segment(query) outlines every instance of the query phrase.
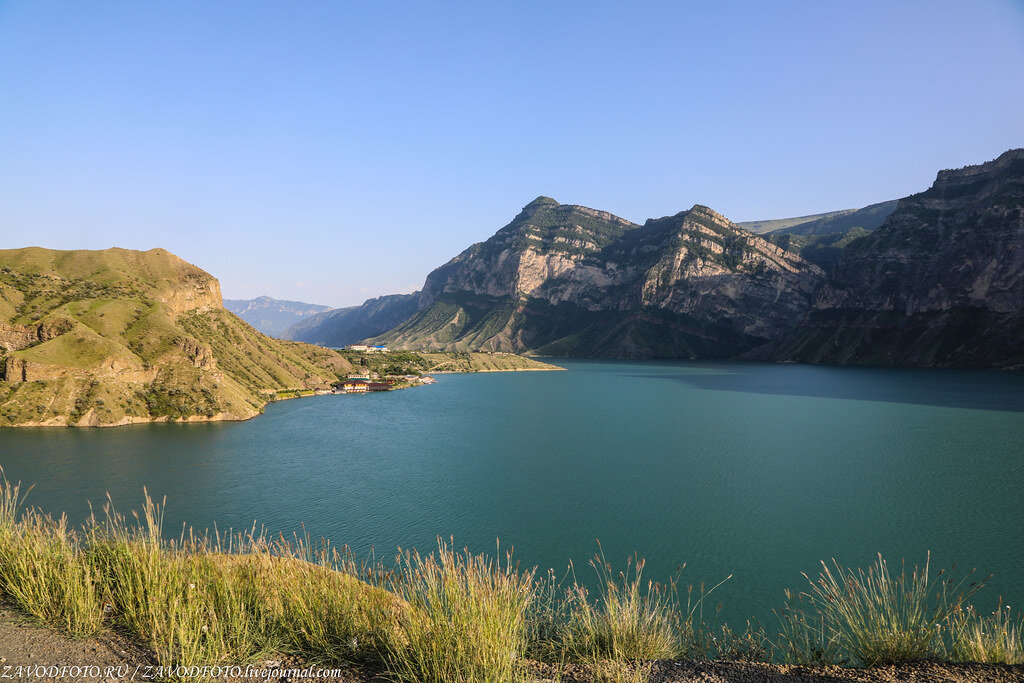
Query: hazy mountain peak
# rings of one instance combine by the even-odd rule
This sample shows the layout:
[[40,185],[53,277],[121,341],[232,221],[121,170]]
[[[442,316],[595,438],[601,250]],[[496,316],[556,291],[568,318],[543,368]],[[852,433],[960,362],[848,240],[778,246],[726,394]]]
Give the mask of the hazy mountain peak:
[[313,304],[303,302],[277,299],[265,295],[252,299],[244,300],[224,299],[224,306],[260,331],[267,335],[280,338],[286,329],[307,317],[330,310],[329,306]]

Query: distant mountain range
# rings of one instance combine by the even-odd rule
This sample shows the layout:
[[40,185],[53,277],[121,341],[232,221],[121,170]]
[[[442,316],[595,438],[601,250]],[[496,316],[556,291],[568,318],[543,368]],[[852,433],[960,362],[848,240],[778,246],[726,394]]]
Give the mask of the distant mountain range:
[[258,330],[269,336],[280,338],[286,329],[303,319],[321,312],[331,310],[329,306],[310,304],[302,302],[275,299],[267,296],[262,296],[252,299],[244,300],[224,299],[224,308],[234,313]]
[[367,300],[363,305],[329,310],[311,315],[294,324],[281,334],[281,338],[304,341],[314,339],[311,343],[336,348],[345,346],[382,333],[400,324],[416,312],[419,300],[419,292],[411,294],[388,295]]
[[931,190],[900,200],[801,218],[735,224],[704,205],[639,225],[605,212],[539,197],[489,240],[473,245],[428,276],[420,293],[373,299],[362,306],[321,313],[290,328],[283,336],[304,341],[350,343],[363,333],[374,342],[415,349],[507,351],[566,356],[698,358],[741,358],[836,363],[1024,367],[1019,321],[1024,314],[1024,150],[1009,150],[993,162],[940,173]]

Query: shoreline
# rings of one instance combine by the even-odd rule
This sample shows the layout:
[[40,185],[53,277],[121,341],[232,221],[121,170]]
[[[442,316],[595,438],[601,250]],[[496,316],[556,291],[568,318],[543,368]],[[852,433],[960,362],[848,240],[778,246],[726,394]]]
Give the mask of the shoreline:
[[[98,428],[102,429],[144,424],[195,424],[221,422],[244,422],[261,416],[265,407],[272,403],[288,400],[321,396],[350,395],[345,392],[327,391],[319,391],[311,389],[289,389],[282,392],[290,395],[278,396],[276,389],[272,397],[270,391],[266,391],[261,395],[269,397],[259,410],[247,416],[221,412],[209,417],[196,415],[173,419],[169,416],[142,417],[138,416],[126,416],[117,422],[101,424],[63,424],[55,423],[51,420],[46,422],[28,422],[0,425],[0,429],[65,428]],[[444,370],[430,371],[429,375],[442,374],[466,374],[510,372],[565,371],[567,369],[550,363],[548,367],[471,369],[467,370]],[[430,383],[420,383],[396,388],[389,391],[413,388]],[[370,393],[387,393],[385,392],[366,392]]]
[[481,369],[479,370],[438,370],[430,371],[430,375],[441,374],[467,374],[490,373],[498,373],[503,372],[507,373],[520,372],[539,372],[562,371],[568,371],[563,367],[551,364],[550,367],[512,368]]

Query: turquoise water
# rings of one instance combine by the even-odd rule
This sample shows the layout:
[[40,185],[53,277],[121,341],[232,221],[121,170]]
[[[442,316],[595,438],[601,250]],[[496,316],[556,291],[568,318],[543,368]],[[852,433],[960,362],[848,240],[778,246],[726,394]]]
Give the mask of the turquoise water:
[[725,620],[739,627],[751,615],[774,629],[772,609],[782,606],[784,587],[799,588],[825,558],[866,567],[880,551],[889,559],[920,563],[930,549],[933,567],[975,568],[996,575],[975,603],[988,609],[1001,593],[1011,605],[1024,604],[1024,374],[990,372],[872,369],[725,363],[559,361],[570,371],[439,376],[436,385],[383,394],[313,397],[269,405],[265,415],[244,423],[133,426],[114,429],[0,430],[0,461],[9,479],[36,483],[28,502],[79,521],[109,493],[120,510],[139,507],[143,488],[168,500],[166,531],[172,533],[184,522],[202,528],[250,528],[255,520],[274,532],[306,531],[352,547],[358,555],[390,559],[398,547],[430,549],[441,535],[480,553],[513,546],[521,563],[562,571],[572,559],[579,579],[591,579],[587,561],[599,548],[618,566],[634,551],[647,558],[651,578],[668,579],[684,561],[683,584],[729,580],[716,594]]

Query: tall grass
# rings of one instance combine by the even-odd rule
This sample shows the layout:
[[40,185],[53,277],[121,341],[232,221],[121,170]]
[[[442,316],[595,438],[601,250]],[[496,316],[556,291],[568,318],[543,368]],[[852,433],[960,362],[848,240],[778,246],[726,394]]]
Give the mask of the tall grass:
[[402,681],[487,683],[526,680],[523,658],[527,645],[527,613],[536,595],[535,570],[519,571],[508,553],[503,562],[464,551],[457,555],[448,544],[440,542],[437,552],[425,557],[415,552],[401,554],[399,570],[394,577],[393,588],[409,605],[399,616],[397,638],[393,641],[389,661],[391,670]]
[[590,601],[584,588],[574,584],[570,591],[570,618],[567,631],[566,645],[571,658],[593,657],[602,660],[629,661],[673,658],[682,653],[685,620],[681,619],[674,583],[665,586],[643,579],[644,559],[628,558],[626,569],[616,573],[601,553],[590,561],[598,577],[599,592],[596,601]]
[[991,615],[985,616],[977,614],[973,607],[969,605],[954,615],[950,628],[951,634],[950,658],[958,661],[1011,664],[1024,664],[1024,620],[1021,616],[1011,617],[1011,609],[1000,600],[996,609]]
[[780,631],[776,648],[784,662],[806,666],[825,666],[840,663],[841,651],[839,632],[830,626],[824,613],[816,607],[805,593],[796,593],[786,588],[786,601],[782,610],[777,612],[780,622]]
[[[750,626],[741,634],[705,623],[704,604],[719,586],[689,590],[685,601],[680,601],[677,577],[662,585],[644,578],[645,562],[634,555],[619,572],[600,554],[593,559],[597,587],[591,595],[576,579],[572,569],[562,578],[517,567],[509,553],[495,560],[440,542],[434,554],[401,553],[395,566],[356,562],[348,551],[302,537],[268,539],[261,530],[235,534],[196,534],[188,530],[169,540],[163,527],[163,507],[146,496],[142,510],[125,519],[109,503],[77,533],[63,517],[54,519],[24,505],[26,496],[0,472],[0,594],[39,622],[78,637],[116,626],[153,651],[159,663],[170,667],[250,662],[291,653],[312,664],[358,663],[381,669],[396,681],[457,682],[525,681],[527,657],[554,665],[585,665],[594,680],[639,683],[651,675],[651,660],[682,657],[768,660],[772,653],[761,629]],[[785,660],[805,664],[855,663],[866,666],[927,658],[1023,664],[1022,621],[1001,604],[990,616],[979,615],[965,601],[982,585],[953,580],[943,571],[932,580],[929,567],[894,573],[881,557],[866,571],[826,565],[803,593],[788,593],[776,650]]]
[[77,550],[77,538],[67,527],[67,519],[63,516],[55,520],[35,510],[23,510],[24,497],[20,491],[20,485],[7,481],[0,468],[0,591],[14,601],[20,608],[43,624],[60,629],[74,636],[88,636],[99,630],[102,624],[102,609],[98,586],[92,567]]
[[275,632],[279,634],[282,651],[303,656],[310,662],[324,664],[341,661],[376,664],[384,662],[396,637],[399,613],[406,607],[395,594],[379,587],[391,575],[376,567],[359,565],[346,549],[338,550],[325,543],[314,544],[307,538],[299,538],[290,543],[279,540],[270,546],[250,545],[237,568],[246,573],[263,597],[263,604],[273,622]]
[[265,653],[274,642],[274,635],[259,587],[239,571],[222,551],[220,539],[183,533],[177,541],[163,541],[163,507],[152,502],[147,493],[142,515],[134,514],[136,524],[128,524],[107,504],[102,522],[93,518],[88,529],[88,547],[86,554],[101,576],[109,599],[108,608],[114,621],[154,650],[159,663],[170,666],[213,665],[228,662],[247,662]]
[[591,600],[586,589],[573,580],[557,613],[561,618],[561,632],[556,631],[555,648],[562,660],[586,664],[594,681],[613,683],[641,683],[650,677],[652,670],[651,660],[680,658],[705,659],[717,646],[710,629],[704,621],[704,603],[730,576],[707,591],[702,584],[696,594],[692,585],[688,590],[685,606],[679,599],[678,578],[684,567],[680,567],[675,577],[665,584],[644,579],[645,560],[634,555],[627,559],[625,569],[616,571],[601,551],[589,562],[597,576],[595,600]]
[[967,598],[982,587],[983,583],[967,584],[968,575],[956,582],[942,569],[933,582],[930,576],[930,555],[922,568],[915,567],[909,574],[904,564],[898,574],[891,572],[886,561],[880,554],[869,570],[844,568],[834,561],[832,568],[823,562],[819,578],[810,582],[810,590],[800,596],[810,606],[811,616],[802,608],[788,604],[782,615],[783,631],[781,641],[785,653],[792,660],[802,663],[832,663],[844,657],[864,666],[900,663],[943,656],[944,640],[943,630],[962,609]]

